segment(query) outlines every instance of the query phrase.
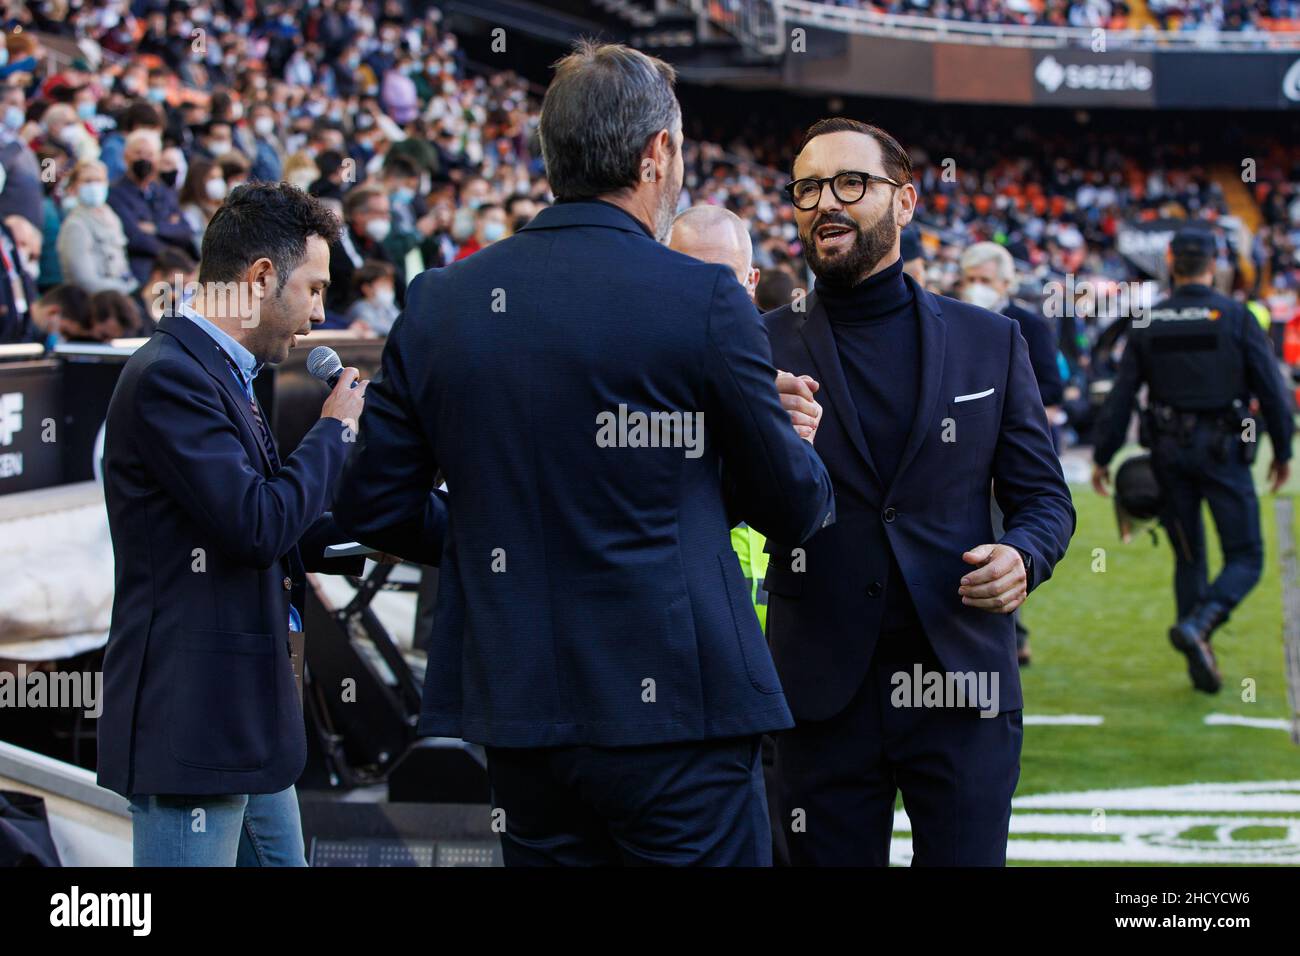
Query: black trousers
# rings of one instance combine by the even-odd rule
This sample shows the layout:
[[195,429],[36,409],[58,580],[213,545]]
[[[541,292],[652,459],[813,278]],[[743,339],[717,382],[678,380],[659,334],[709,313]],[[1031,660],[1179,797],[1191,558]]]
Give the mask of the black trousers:
[[[1152,464],[1166,500],[1161,518],[1175,556],[1175,587],[1178,617],[1185,617],[1202,601],[1213,600],[1229,611],[1237,606],[1257,583],[1263,570],[1264,554],[1258,502],[1250,469],[1240,458],[1240,441],[1225,438],[1210,425],[1198,425],[1185,446],[1171,438],[1161,437],[1154,446]],[[1206,547],[1202,513],[1203,503],[1208,503],[1223,553],[1222,569],[1212,583],[1208,579]]]
[[1011,799],[1018,781],[1023,724],[1020,710],[985,718],[973,709],[898,707],[892,703],[894,673],[912,673],[917,662],[927,671],[939,671],[939,665],[922,633],[914,630],[882,635],[866,679],[846,709],[827,721],[805,722],[777,737],[777,777],[791,863],[797,866],[885,866],[889,863],[896,797],[900,790],[912,829],[913,865],[1005,866]]
[[771,837],[758,735],[748,737],[625,748],[571,747],[525,749],[486,748],[494,809],[504,809],[503,856],[506,866],[706,865],[711,866],[771,866]]

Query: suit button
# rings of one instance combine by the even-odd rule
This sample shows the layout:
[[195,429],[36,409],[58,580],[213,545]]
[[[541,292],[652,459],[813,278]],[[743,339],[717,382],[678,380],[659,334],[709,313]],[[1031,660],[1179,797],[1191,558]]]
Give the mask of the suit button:
[[883,591],[883,586],[881,582],[877,581],[871,583],[867,589],[867,593],[869,597],[879,597]]
[[892,507],[887,507],[884,511],[882,515],[884,522],[890,523],[894,521],[896,517],[896,510]]
[[283,580],[283,586],[285,590],[292,590],[292,581],[290,577],[286,576]]

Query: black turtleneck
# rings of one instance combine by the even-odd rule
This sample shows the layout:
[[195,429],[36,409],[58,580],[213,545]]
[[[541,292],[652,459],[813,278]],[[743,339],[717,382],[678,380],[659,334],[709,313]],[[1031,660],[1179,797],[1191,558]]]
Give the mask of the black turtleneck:
[[896,473],[915,414],[919,386],[920,354],[919,330],[913,294],[903,278],[901,259],[849,289],[832,288],[817,280],[814,290],[828,314],[843,371],[871,456],[883,482],[888,485]]

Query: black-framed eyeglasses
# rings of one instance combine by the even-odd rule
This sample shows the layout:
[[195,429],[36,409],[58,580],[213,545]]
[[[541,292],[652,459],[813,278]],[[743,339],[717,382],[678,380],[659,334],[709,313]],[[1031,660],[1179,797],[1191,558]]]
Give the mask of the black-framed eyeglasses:
[[838,201],[844,204],[854,204],[862,199],[869,184],[873,182],[880,182],[896,187],[904,185],[889,178],[861,171],[843,171],[832,177],[798,179],[787,184],[784,189],[794,206],[801,210],[809,210],[818,207],[825,184],[829,183],[833,194]]

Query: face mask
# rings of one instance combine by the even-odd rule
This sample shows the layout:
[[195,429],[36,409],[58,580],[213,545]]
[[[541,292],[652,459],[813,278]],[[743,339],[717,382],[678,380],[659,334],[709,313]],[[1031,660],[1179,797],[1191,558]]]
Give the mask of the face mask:
[[214,157],[218,157],[228,154],[231,148],[231,143],[227,140],[209,141],[209,151]]
[[175,188],[178,178],[179,170],[167,170],[159,173],[159,179],[162,183],[170,188]]
[[501,239],[505,233],[505,224],[497,221],[491,221],[485,224],[483,231],[484,238],[487,243],[492,243]]
[[389,235],[391,228],[391,222],[387,219],[375,219],[369,221],[365,228],[366,234],[372,239],[377,242],[383,242]]
[[139,159],[132,162],[130,167],[132,175],[137,181],[146,181],[152,174],[154,169],[154,165],[152,161],[147,159]]
[[392,202],[402,205],[409,205],[414,199],[415,195],[414,190],[404,187],[394,191],[389,195]]
[[969,283],[963,287],[961,296],[964,301],[982,308],[991,310],[1000,303],[1001,297],[992,287],[982,283]]
[[372,116],[366,112],[357,117],[356,127],[363,130],[371,128],[374,124],[374,120]]
[[92,102],[83,102],[77,105],[77,115],[83,120],[89,121],[93,119],[97,113],[96,104]]
[[451,230],[453,238],[458,242],[462,242],[473,233],[473,211],[467,207],[460,207],[455,213]]
[[56,138],[66,146],[75,149],[81,140],[82,130],[78,124],[74,123],[70,123],[62,128],[61,128]]
[[4,125],[11,130],[16,132],[24,125],[25,119],[25,114],[24,110],[16,105],[11,104],[5,110],[3,118]]
[[218,202],[224,200],[227,192],[227,185],[224,179],[208,179],[205,184],[205,193],[210,200]]
[[107,201],[108,189],[107,183],[94,182],[81,185],[78,190],[77,195],[78,200],[81,205],[92,208],[101,206]]
[[391,306],[395,303],[395,290],[391,287],[380,287],[374,291],[374,301],[378,304],[386,307]]
[[155,87],[150,87],[146,94],[148,99],[153,102],[159,104],[165,102],[167,94],[165,88]]
[[275,129],[275,121],[273,117],[261,116],[254,121],[254,131],[259,137],[266,138],[271,137]]

